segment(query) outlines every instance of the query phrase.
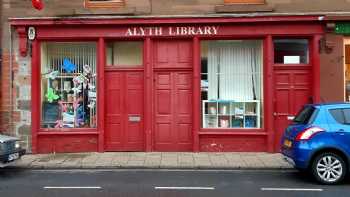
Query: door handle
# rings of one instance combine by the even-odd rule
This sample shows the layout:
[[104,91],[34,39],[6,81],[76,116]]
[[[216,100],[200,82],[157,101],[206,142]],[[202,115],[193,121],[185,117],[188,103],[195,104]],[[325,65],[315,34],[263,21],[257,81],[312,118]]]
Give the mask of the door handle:
[[274,112],[273,115],[276,116],[288,116],[291,114],[285,113],[280,113]]
[[338,129],[340,130],[336,131],[336,135],[337,134],[341,136],[345,135],[345,130],[343,129]]

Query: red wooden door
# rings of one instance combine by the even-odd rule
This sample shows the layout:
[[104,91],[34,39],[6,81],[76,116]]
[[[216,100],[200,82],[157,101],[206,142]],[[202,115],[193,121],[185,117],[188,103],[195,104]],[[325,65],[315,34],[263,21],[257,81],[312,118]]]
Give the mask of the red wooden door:
[[105,109],[106,113],[105,118],[106,125],[105,126],[105,137],[106,151],[141,151],[144,149],[143,120],[143,72],[123,72],[107,71],[105,75],[106,86],[105,93],[106,104]]
[[280,151],[280,140],[285,129],[290,124],[292,119],[301,108],[305,104],[312,102],[312,92],[311,85],[312,77],[311,70],[307,69],[291,70],[293,69],[282,69],[280,70],[275,70],[274,73],[275,83],[274,87],[275,95],[274,102],[275,100],[275,110],[274,114],[275,120],[275,151]]
[[192,91],[191,90],[192,72],[159,72],[155,74],[155,140],[155,151],[192,151],[192,136]]
[[154,108],[154,151],[191,151],[193,142],[192,131],[192,71],[191,69],[193,64],[192,59],[192,40],[161,40],[154,43],[153,57],[155,70],[154,79],[154,99],[155,103]]

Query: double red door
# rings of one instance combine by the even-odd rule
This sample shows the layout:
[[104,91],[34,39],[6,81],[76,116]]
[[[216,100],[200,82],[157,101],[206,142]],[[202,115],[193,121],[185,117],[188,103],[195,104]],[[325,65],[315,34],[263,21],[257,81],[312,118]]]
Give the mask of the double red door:
[[152,121],[152,139],[147,142],[144,141],[146,133],[143,128],[144,122],[144,80],[143,71],[105,71],[105,113],[105,151],[143,151],[146,143],[151,143],[154,151],[191,151],[193,146],[192,125],[192,55],[192,41],[180,40],[159,40],[153,42],[153,48],[152,52],[153,56],[153,80],[151,89],[147,88],[147,91],[152,91],[152,102],[147,104],[153,107],[151,114],[147,114]]
[[280,140],[284,131],[288,125],[304,104],[312,103],[312,92],[311,85],[312,77],[311,70],[307,68],[303,69],[294,69],[276,68],[274,72],[275,86],[274,84],[275,99],[274,97],[275,109],[274,113],[275,123],[275,151],[280,151]]
[[143,72],[139,71],[131,71],[127,72],[121,71],[107,71],[105,74],[105,103],[106,101],[105,110],[106,114],[105,115],[105,151],[144,151],[144,139],[143,122],[144,118],[143,113]]

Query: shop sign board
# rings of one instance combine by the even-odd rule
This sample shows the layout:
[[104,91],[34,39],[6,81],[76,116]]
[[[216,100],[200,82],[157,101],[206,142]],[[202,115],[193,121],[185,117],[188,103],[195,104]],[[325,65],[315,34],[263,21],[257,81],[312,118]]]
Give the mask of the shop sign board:
[[219,26],[197,26],[199,27],[193,26],[171,26],[167,27],[130,27],[126,30],[125,35],[126,36],[179,36],[185,36],[204,35],[217,35],[219,30]]

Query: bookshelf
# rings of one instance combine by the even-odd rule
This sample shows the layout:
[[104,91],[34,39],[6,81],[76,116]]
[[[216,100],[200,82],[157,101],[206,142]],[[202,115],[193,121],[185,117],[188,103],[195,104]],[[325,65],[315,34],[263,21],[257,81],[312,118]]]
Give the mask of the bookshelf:
[[202,107],[203,110],[202,115],[202,124],[203,128],[260,128],[260,101],[256,100],[239,101],[223,100],[202,100]]

